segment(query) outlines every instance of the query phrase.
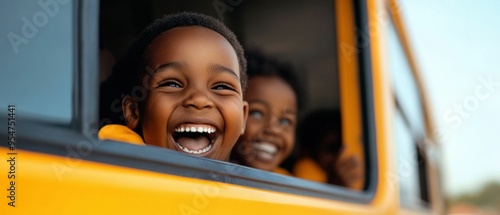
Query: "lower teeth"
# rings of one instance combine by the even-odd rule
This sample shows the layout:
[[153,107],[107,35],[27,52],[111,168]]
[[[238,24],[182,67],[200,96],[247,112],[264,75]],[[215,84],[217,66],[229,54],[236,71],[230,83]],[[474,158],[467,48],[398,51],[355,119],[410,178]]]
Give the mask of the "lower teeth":
[[211,149],[212,145],[209,145],[203,149],[198,150],[196,151],[190,150],[184,147],[177,143],[177,144],[181,149],[182,150],[187,153],[194,154],[200,154],[206,152]]

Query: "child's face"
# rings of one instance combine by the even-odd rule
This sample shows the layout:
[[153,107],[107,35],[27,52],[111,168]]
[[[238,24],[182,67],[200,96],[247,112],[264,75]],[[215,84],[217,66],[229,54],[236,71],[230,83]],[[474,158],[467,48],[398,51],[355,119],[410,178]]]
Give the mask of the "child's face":
[[272,76],[257,76],[249,79],[245,99],[249,104],[249,115],[245,132],[238,141],[238,146],[234,149],[244,164],[255,168],[272,171],[285,159],[289,156],[293,147],[296,122],[297,106],[296,96],[292,88],[280,78]]
[[[227,160],[232,149],[238,138],[244,132],[248,108],[248,104],[243,101],[240,79],[240,70],[237,56],[231,44],[221,35],[209,29],[201,27],[179,27],[164,32],[155,38],[146,52],[145,59],[148,69],[152,73],[146,87],[149,91],[140,111],[135,112],[141,120],[135,123],[142,128],[145,143],[163,147],[194,155],[220,160]],[[126,122],[130,126],[135,124]]]

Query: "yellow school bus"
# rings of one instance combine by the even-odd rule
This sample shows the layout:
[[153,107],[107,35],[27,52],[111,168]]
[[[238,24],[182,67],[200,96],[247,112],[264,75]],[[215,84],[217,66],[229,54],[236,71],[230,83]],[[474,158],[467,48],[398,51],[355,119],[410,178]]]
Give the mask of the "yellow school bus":
[[[1,68],[0,88],[1,118],[0,166],[1,214],[385,214],[444,214],[444,202],[442,193],[440,159],[425,89],[404,28],[401,6],[396,0],[350,0],[280,1],[248,0],[181,1],[41,0],[0,1],[0,62]],[[106,70],[102,53],[107,53],[116,59],[122,56],[130,43],[147,24],[162,15],[186,10],[206,13],[224,21],[235,33],[245,48],[258,49],[294,65],[305,92],[303,114],[319,108],[341,109],[343,142],[346,146],[345,156],[353,155],[360,158],[364,178],[350,188],[315,182],[259,170],[231,163],[196,157],[153,146],[143,146],[97,139],[97,131],[106,121],[99,118],[99,76],[105,76]]]

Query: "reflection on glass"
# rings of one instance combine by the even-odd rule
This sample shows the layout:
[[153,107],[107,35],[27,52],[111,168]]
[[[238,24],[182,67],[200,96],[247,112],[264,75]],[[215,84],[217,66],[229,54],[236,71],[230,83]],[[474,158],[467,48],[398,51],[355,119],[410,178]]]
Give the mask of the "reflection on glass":
[[42,2],[26,0],[22,1],[0,1],[0,36],[0,64],[2,68],[2,74],[0,80],[0,108],[0,112],[5,112],[8,104],[16,105],[17,117],[30,117],[52,122],[63,123],[69,123],[71,119],[72,71],[73,71],[72,2],[56,1],[50,1]]

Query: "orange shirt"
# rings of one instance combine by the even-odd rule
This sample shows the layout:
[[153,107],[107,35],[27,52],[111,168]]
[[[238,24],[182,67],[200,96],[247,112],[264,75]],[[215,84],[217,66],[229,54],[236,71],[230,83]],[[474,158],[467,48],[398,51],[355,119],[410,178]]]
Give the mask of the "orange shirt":
[[327,176],[324,170],[320,167],[318,163],[312,159],[305,157],[307,158],[303,158],[299,159],[293,168],[293,172],[295,176],[304,179],[319,182],[326,183],[327,181]]
[[132,130],[127,127],[127,126],[116,124],[111,124],[103,127],[99,130],[98,135],[99,139],[104,140],[110,140],[123,142],[140,145],[145,145],[144,141],[143,140],[140,135],[139,135]]
[[283,168],[278,167],[272,172],[276,173],[289,176],[293,176],[290,172]]

